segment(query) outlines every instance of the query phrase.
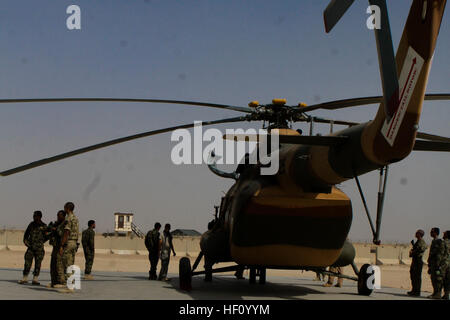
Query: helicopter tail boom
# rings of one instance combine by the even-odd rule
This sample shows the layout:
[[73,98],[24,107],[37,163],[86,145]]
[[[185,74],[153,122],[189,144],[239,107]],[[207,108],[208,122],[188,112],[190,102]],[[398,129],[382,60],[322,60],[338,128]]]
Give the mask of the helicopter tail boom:
[[385,113],[384,102],[381,103],[375,119],[369,123],[363,131],[361,137],[361,143],[364,154],[372,162],[382,165],[398,161],[406,157],[413,149],[417,131],[433,56],[440,27],[446,3],[446,0],[421,1],[417,0],[412,4],[396,56],[397,71],[399,75],[399,97],[397,110],[389,120]]
[[412,4],[396,56],[397,71],[400,76],[399,81],[399,105],[393,116],[389,118],[385,111],[384,100],[380,105],[376,117],[370,122],[353,126],[331,135],[346,137],[346,141],[337,145],[323,146],[294,146],[281,153],[280,158],[283,162],[282,167],[287,168],[278,177],[280,184],[287,189],[291,188],[295,185],[299,186],[303,192],[330,192],[330,186],[334,185],[401,160],[408,156],[414,148],[423,101],[435,47],[446,3],[446,0],[436,0],[430,1],[414,0]]

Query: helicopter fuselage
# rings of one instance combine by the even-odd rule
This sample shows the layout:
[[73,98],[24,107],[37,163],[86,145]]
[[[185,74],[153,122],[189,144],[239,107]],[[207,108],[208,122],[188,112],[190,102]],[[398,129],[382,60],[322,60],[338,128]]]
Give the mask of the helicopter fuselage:
[[[350,228],[352,219],[352,208],[350,199],[338,188],[331,186],[323,192],[304,192],[298,183],[287,187],[280,184],[283,174],[282,170],[275,176],[260,175],[258,166],[247,165],[240,177],[230,189],[222,201],[219,218],[214,227],[203,235],[201,242],[202,251],[209,260],[215,262],[233,261],[239,264],[272,267],[323,267],[331,265],[337,261],[340,256]],[[288,154],[283,151],[291,149],[292,145],[281,145],[280,154]],[[298,135],[297,131],[284,129],[284,134]],[[354,257],[350,254],[344,265],[351,263]],[[306,155],[309,148],[302,148]]]

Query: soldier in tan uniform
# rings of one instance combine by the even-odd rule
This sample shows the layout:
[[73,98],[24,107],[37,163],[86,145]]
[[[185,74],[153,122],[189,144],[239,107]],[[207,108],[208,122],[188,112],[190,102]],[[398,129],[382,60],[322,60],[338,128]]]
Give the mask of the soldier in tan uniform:
[[67,202],[64,207],[64,211],[66,212],[66,223],[64,228],[64,232],[59,253],[62,257],[62,259],[65,275],[65,281],[72,275],[67,273],[67,268],[72,265],[74,265],[75,259],[75,255],[78,249],[79,223],[77,218],[74,213],[74,204],[71,202]]

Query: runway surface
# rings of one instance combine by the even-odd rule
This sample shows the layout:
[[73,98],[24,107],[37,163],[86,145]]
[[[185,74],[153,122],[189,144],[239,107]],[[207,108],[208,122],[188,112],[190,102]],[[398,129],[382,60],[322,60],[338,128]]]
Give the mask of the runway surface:
[[206,300],[276,300],[280,299],[297,300],[387,300],[421,299],[408,297],[405,290],[390,288],[384,288],[374,291],[370,297],[357,295],[356,282],[345,280],[343,288],[329,287],[323,287],[321,282],[314,281],[309,278],[302,278],[300,273],[298,278],[277,276],[268,277],[265,285],[256,284],[250,285],[247,280],[237,280],[233,276],[223,275],[213,276],[213,283],[205,283],[201,276],[193,277],[193,290],[189,292],[180,291],[177,275],[171,273],[171,282],[151,281],[147,280],[148,273],[104,272],[98,272],[94,275],[95,279],[87,281],[81,280],[81,289],[71,293],[61,293],[45,287],[50,282],[50,275],[48,271],[41,271],[40,280],[41,285],[37,286],[29,284],[23,285],[17,284],[22,274],[20,269],[0,269],[0,299],[36,300],[34,299],[53,300],[57,299],[90,300],[116,299],[125,300],[195,300],[199,299]]

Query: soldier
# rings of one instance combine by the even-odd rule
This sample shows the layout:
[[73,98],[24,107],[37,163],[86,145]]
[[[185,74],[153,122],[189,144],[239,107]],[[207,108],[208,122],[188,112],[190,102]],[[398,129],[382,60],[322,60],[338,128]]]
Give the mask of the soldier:
[[430,247],[430,251],[428,259],[428,274],[430,274],[431,279],[433,287],[433,294],[428,297],[434,299],[441,299],[441,294],[443,283],[443,271],[445,271],[445,267],[446,259],[447,252],[445,242],[441,239],[438,238],[440,232],[439,228],[435,227],[436,228],[432,228],[430,234],[433,239]]
[[[327,283],[326,283],[322,286],[326,287],[330,287],[334,285],[333,284],[335,276],[333,276],[329,275]],[[329,270],[329,272],[340,274],[342,274],[342,268],[340,267],[330,267]],[[338,277],[338,280],[336,285],[334,286],[337,287],[342,287],[343,283],[343,278]]]
[[444,234],[444,240],[447,247],[447,257],[446,270],[444,278],[444,295],[441,299],[448,300],[449,300],[450,288],[450,238],[449,240],[450,235],[450,231],[446,231]]
[[173,256],[176,256],[172,241],[172,236],[170,232],[171,225],[170,224],[166,224],[163,232],[162,241],[161,251],[160,255],[161,263],[161,267],[159,275],[158,280],[162,280],[166,281],[170,280],[167,277],[169,263],[170,261],[170,255],[171,251],[173,252]]
[[65,282],[72,275],[67,273],[67,268],[72,265],[74,265],[75,259],[75,255],[78,249],[78,245],[79,224],[78,219],[73,212],[74,208],[74,204],[71,202],[67,202],[64,207],[64,211],[66,212],[66,224],[64,228],[64,232],[59,253],[62,258],[64,272],[65,274]]
[[410,268],[410,275],[412,286],[412,290],[406,293],[411,296],[420,296],[421,288],[422,277],[423,261],[423,255],[427,248],[427,246],[423,238],[424,234],[425,234],[423,230],[420,229],[416,231],[415,237],[418,239],[415,243],[412,239],[413,248],[410,251],[408,256],[412,258],[412,262]]
[[94,238],[95,240],[95,221],[91,219],[88,223],[88,228],[82,232],[82,243],[85,259],[85,270],[84,275],[85,273],[84,280],[92,280],[93,276],[91,275],[91,271],[94,259],[95,251]]
[[159,231],[161,227],[161,224],[157,222],[154,226],[154,229],[148,232],[145,238],[145,245],[149,253],[149,260],[151,265],[149,273],[149,280],[157,280],[156,270],[157,272],[157,266],[159,258],[161,246],[161,242],[160,235]]
[[34,259],[35,263],[32,284],[35,285],[41,285],[38,281],[38,277],[40,273],[41,264],[45,254],[44,248],[44,244],[46,240],[47,225],[41,221],[42,217],[42,211],[35,211],[33,215],[33,221],[28,226],[24,234],[23,241],[27,249],[24,258],[25,261],[24,266],[23,275],[23,279],[19,281],[19,284],[26,284],[28,281],[28,275],[30,271],[33,259]]
[[57,214],[57,221],[53,223],[49,224],[49,228],[50,236],[49,234],[50,243],[53,247],[51,255],[50,271],[51,277],[51,283],[47,286],[52,288],[56,285],[60,285],[64,284],[64,274],[63,269],[62,258],[59,254],[62,238],[64,232],[66,211],[60,210]]

